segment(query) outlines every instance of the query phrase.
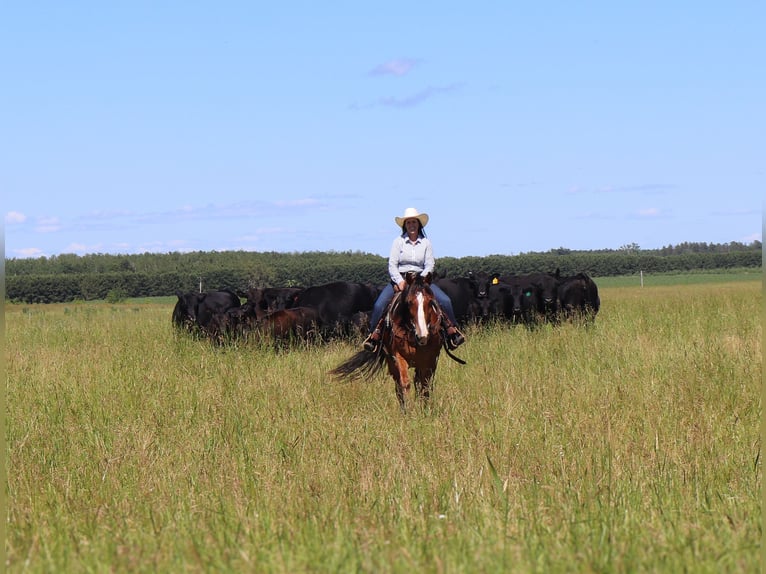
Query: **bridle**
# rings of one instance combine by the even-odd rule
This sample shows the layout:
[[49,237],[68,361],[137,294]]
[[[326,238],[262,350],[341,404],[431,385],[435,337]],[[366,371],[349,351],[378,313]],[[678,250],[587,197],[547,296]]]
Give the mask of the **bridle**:
[[[425,302],[426,292],[424,285],[411,284],[407,286],[404,291],[398,292],[392,302],[387,318],[387,322],[390,328],[391,316],[396,314],[403,319],[400,327],[403,333],[393,332],[394,337],[407,341],[416,346],[424,344],[438,329],[438,320],[435,325],[432,317],[429,322],[427,305],[438,315],[440,311],[434,296],[430,293],[430,301]],[[409,311],[409,304],[402,307],[403,303],[408,303],[412,290],[415,290],[414,296],[419,299],[415,316]]]

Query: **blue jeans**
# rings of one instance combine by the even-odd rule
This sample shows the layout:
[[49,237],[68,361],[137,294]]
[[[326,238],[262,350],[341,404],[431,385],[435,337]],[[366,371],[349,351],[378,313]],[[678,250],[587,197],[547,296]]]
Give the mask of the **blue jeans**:
[[[382,316],[384,311],[394,296],[394,289],[393,284],[388,283],[380,293],[374,305],[370,325],[371,332],[375,329]],[[457,325],[451,300],[447,294],[433,282],[430,287],[436,298],[439,304],[453,324]]]

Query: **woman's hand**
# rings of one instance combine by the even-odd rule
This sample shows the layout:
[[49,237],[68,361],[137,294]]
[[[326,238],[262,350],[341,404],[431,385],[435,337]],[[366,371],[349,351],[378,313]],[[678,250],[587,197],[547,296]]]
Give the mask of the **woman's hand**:
[[403,291],[406,286],[406,281],[402,280],[396,286],[396,290],[401,292],[402,291]]

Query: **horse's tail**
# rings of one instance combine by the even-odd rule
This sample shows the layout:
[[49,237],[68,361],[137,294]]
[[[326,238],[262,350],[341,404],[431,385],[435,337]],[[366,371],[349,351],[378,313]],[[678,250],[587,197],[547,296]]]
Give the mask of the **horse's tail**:
[[384,355],[380,346],[376,352],[372,352],[365,350],[359,351],[347,360],[328,373],[335,378],[341,380],[356,380],[371,377],[381,370],[385,362]]

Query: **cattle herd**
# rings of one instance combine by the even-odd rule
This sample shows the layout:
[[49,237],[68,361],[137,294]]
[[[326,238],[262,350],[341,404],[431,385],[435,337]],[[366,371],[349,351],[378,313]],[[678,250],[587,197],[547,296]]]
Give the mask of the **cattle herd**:
[[[216,343],[253,339],[269,341],[281,346],[296,341],[323,341],[340,337],[349,338],[368,331],[371,311],[382,286],[366,283],[337,281],[317,286],[252,288],[245,292],[236,292],[228,289],[204,292],[177,293],[178,300],[172,312],[172,322],[178,329],[209,338]],[[596,284],[588,274],[580,273],[570,276],[561,276],[558,269],[553,273],[540,272],[516,275],[501,275],[482,272],[454,278],[437,278],[433,279],[450,297],[456,317],[461,326],[497,321],[530,327],[545,323],[556,325],[563,321],[592,321],[599,310],[600,300]]]

